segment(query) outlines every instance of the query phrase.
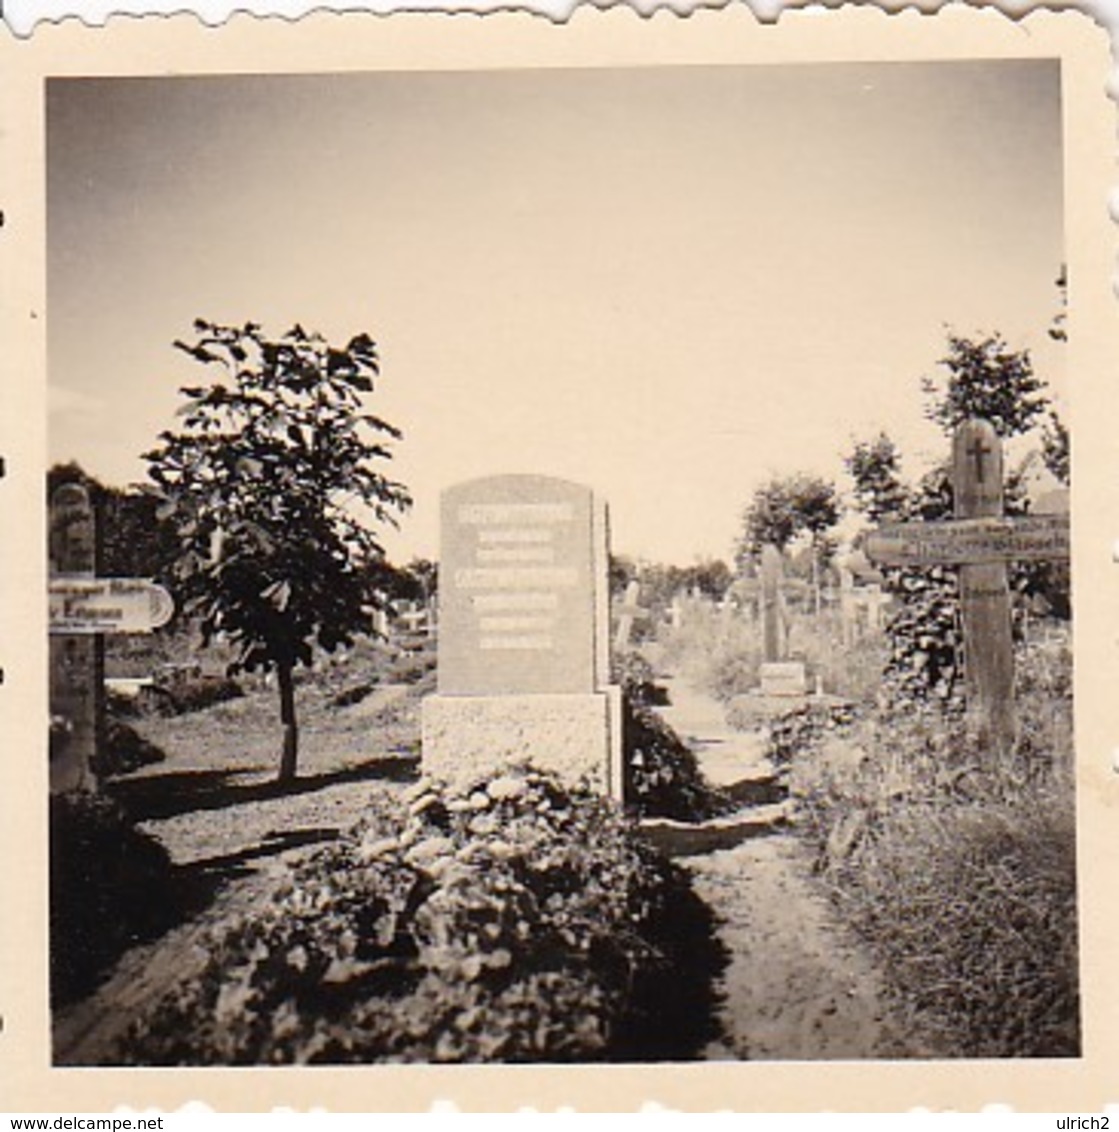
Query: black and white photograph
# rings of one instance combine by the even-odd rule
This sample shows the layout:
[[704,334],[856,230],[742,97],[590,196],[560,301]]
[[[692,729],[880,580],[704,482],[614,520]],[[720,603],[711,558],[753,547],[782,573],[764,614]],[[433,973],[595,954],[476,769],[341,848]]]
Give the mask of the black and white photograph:
[[49,74],[43,83],[46,460],[43,479],[49,690],[47,846],[50,1065],[56,1068],[597,1065],[949,1062],[1074,1064],[1085,1056],[1078,809],[1079,694],[1074,705],[1073,427],[1083,404],[1075,366],[1077,261],[1070,251],[1067,62],[1034,51],[950,58],[912,54],[799,60],[368,66]]

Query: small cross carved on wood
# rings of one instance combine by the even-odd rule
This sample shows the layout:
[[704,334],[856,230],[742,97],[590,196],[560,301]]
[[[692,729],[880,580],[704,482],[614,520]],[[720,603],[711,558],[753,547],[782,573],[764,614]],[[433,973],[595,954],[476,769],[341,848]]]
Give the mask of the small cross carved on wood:
[[967,454],[975,461],[975,473],[977,482],[981,484],[985,482],[985,457],[991,454],[993,448],[983,444],[981,438],[977,435],[967,450]]

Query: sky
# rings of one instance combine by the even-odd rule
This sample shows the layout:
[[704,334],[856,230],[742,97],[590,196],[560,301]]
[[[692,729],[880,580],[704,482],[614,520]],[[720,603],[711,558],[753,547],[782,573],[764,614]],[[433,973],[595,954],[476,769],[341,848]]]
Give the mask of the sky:
[[103,481],[121,486],[145,479],[143,454],[172,423],[180,386],[207,381],[208,371],[172,347],[197,317],[234,324],[252,320],[278,335],[297,323],[342,342],[365,330],[379,342],[383,372],[369,407],[404,430],[388,472],[409,486],[416,503],[386,544],[393,560],[438,556],[438,492],[457,481],[505,471],[555,475],[590,485],[609,502],[614,552],[678,564],[731,555],[749,495],[769,476],[804,471],[842,480],[842,455],[883,428],[898,442],[913,475],[944,454],[947,442],[922,416],[921,376],[936,374],[948,328],[966,335],[1000,332],[1014,348],[1026,348],[1063,405],[1062,349],[1045,334],[1061,303],[1055,282],[1063,262],[1060,79],[1056,61],[1011,61],[50,80],[47,91],[49,440],[51,461],[75,460]]

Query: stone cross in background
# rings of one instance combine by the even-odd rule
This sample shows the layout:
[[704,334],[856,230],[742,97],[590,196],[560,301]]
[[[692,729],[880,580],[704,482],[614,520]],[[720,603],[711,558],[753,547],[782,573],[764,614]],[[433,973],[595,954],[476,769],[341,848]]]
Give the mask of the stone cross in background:
[[781,551],[773,544],[764,544],[761,553],[761,577],[763,636],[763,660],[759,668],[759,681],[762,694],[768,696],[801,696],[807,694],[807,673],[803,662],[788,660],[788,620],[783,592],[785,583]]
[[781,662],[787,657],[787,622],[783,605],[781,590],[783,579],[783,565],[780,549],[773,544],[764,544],[761,550],[761,570],[763,637],[763,660],[767,663]]
[[638,603],[640,592],[640,583],[635,579],[628,583],[623,600],[619,610],[619,617],[614,642],[614,648],[620,652],[629,648],[635,620],[646,618],[647,614]]
[[940,522],[891,524],[872,532],[865,545],[866,556],[886,566],[956,566],[958,571],[968,709],[976,721],[981,736],[1001,752],[1009,752],[1015,740],[1013,647],[1011,633],[1011,605],[1006,563],[1013,560],[1068,560],[1070,553],[1069,516],[1060,513],[1014,517],[1004,516],[1002,445],[991,423],[975,418],[959,425],[953,440],[952,473],[955,519]]

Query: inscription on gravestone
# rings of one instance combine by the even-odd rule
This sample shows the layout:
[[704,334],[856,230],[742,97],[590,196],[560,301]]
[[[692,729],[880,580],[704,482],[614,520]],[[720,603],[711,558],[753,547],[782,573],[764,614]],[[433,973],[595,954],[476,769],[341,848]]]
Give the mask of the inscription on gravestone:
[[592,692],[596,687],[595,592],[593,577],[593,500],[589,488],[539,476],[503,476],[478,480],[446,490],[442,503],[441,592],[438,684],[440,695]]

